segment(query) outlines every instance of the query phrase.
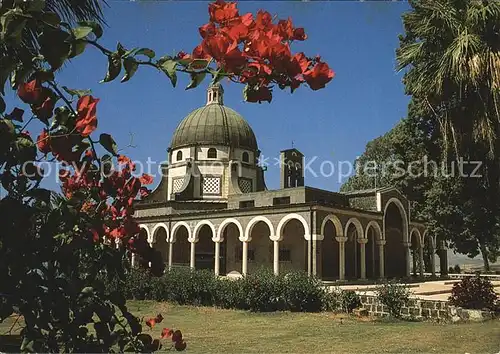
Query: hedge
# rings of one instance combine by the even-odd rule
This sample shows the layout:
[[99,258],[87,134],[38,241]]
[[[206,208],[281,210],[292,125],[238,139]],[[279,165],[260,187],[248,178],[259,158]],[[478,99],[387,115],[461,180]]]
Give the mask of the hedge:
[[239,279],[216,278],[212,272],[205,270],[193,270],[186,268],[173,268],[160,277],[151,276],[147,270],[133,269],[122,282],[108,284],[108,291],[120,291],[129,299],[165,301],[186,305],[207,306],[214,306],[231,309],[241,309],[259,312],[284,311],[305,312],[318,312],[324,310],[336,310],[341,309],[342,303],[339,292],[329,292],[318,279],[309,276],[304,272],[291,272],[284,275],[275,276],[270,270],[264,268]]

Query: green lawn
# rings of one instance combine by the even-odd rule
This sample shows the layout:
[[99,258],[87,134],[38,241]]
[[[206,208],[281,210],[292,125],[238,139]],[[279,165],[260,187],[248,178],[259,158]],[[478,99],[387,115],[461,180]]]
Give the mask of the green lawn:
[[459,324],[440,324],[425,322],[407,322],[389,323],[358,319],[326,313],[315,314],[297,313],[252,313],[241,311],[189,307],[144,301],[130,301],[129,306],[132,312],[148,317],[161,312],[166,319],[154,331],[159,333],[163,326],[181,329],[188,344],[188,352],[296,352],[369,352],[376,353],[381,352],[494,353],[500,352],[500,320],[483,323]]
[[[382,322],[369,319],[359,319],[328,313],[313,314],[297,313],[256,313],[200,307],[180,306],[149,301],[129,301],[129,308],[134,314],[148,318],[160,313],[165,317],[164,321],[153,329],[152,334],[158,336],[163,327],[181,329],[188,344],[187,352],[229,352],[233,353],[250,352],[308,352],[369,352],[374,353],[387,352],[486,353],[500,353],[500,320],[481,323],[459,324],[441,324],[426,322]],[[10,327],[8,323],[2,323],[0,327],[0,334]]]

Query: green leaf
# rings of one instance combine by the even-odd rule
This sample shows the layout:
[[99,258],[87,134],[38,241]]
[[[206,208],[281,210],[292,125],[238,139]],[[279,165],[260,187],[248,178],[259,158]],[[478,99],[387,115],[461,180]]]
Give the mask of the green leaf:
[[115,52],[108,56],[108,69],[107,73],[105,77],[100,83],[112,81],[113,80],[120,74],[122,65],[121,60],[119,53]]
[[69,56],[69,58],[72,58],[77,56],[84,52],[85,48],[86,48],[87,42],[83,40],[76,40],[71,43],[71,52]]
[[125,74],[123,78],[121,80],[122,83],[128,81],[134,75],[137,70],[139,65],[137,61],[134,58],[130,57],[126,57],[123,61],[123,65],[125,70]]
[[72,96],[76,96],[80,98],[80,97],[85,96],[91,94],[91,90],[89,89],[84,90],[76,89],[71,89],[66,86],[62,86],[63,90]]
[[86,26],[82,26],[72,29],[73,37],[74,35],[75,39],[82,39],[88,36],[94,30],[90,27]]
[[170,79],[173,86],[175,87],[177,82],[177,78],[176,69],[178,64],[176,61],[172,60],[166,60],[160,65],[161,69]]
[[155,57],[155,52],[152,50],[148,48],[141,48],[134,54],[137,55],[144,55],[150,58],[151,59]]
[[33,0],[29,2],[28,11],[35,12],[40,12],[43,10],[44,10],[46,4],[45,0]]
[[117,145],[111,135],[105,133],[101,133],[99,140],[99,143],[109,152],[115,156],[117,155]]
[[58,26],[61,21],[59,15],[53,12],[45,12],[40,16],[41,21],[53,26]]
[[222,69],[220,69],[212,73],[213,77],[211,84],[213,84],[212,85],[217,83],[221,81],[226,75]]
[[46,29],[43,33],[39,38],[39,43],[41,47],[40,52],[46,60],[54,70],[60,68],[69,55],[70,54],[71,46],[67,41],[70,37],[68,33],[59,29],[55,30],[50,29]]
[[190,84],[186,87],[186,90],[190,89],[195,88],[203,81],[206,75],[205,71],[201,73],[191,73],[191,80]]
[[5,112],[6,106],[5,102],[3,98],[4,97],[0,97],[0,113],[1,113]]
[[86,26],[92,28],[92,31],[98,40],[103,35],[103,31],[102,27],[99,23],[92,21],[81,21],[77,23],[82,26]]

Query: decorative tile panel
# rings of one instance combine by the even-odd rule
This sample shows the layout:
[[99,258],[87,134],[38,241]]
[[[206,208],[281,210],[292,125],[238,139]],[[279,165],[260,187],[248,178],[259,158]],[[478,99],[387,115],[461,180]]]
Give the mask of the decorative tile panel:
[[239,178],[238,182],[240,190],[244,193],[249,193],[253,191],[252,185],[252,181],[251,179],[243,178]]

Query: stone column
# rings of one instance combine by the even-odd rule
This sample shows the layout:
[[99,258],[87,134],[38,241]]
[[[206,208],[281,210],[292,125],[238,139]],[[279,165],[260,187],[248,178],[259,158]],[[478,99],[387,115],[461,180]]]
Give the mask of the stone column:
[[312,273],[312,268],[311,270],[312,262],[312,241],[310,237],[308,241],[307,239],[307,270],[309,277]]
[[405,249],[405,253],[406,269],[406,277],[410,277],[411,271],[410,253],[411,243],[407,242],[403,242],[403,245]]
[[316,236],[315,234],[311,234],[310,236],[312,239],[312,275],[315,276],[317,275],[317,243]]
[[448,274],[448,264],[447,253],[447,249],[443,247],[439,250],[440,264],[440,275],[443,276],[447,276]]
[[345,242],[347,241],[347,237],[337,237],[335,238],[338,243],[339,247],[339,280],[344,280],[345,278]]
[[274,273],[275,275],[279,275],[279,241],[274,241],[273,243],[274,250],[273,267]]
[[136,266],[136,255],[137,254],[133,253],[131,255],[131,266],[134,267]]
[[196,243],[195,242],[191,242],[190,253],[190,267],[191,269],[195,269],[195,247]]
[[243,241],[242,254],[242,274],[245,275],[247,274],[248,266],[248,243],[247,241]]
[[358,241],[360,248],[360,279],[366,279],[366,243],[369,241],[366,239],[358,239]]
[[419,247],[419,260],[420,264],[419,267],[419,272],[421,277],[424,277],[424,249],[423,247]]
[[214,270],[215,276],[218,276],[220,271],[220,242],[216,241],[215,243],[214,241],[215,247],[214,266]]
[[436,252],[434,246],[431,251],[432,252],[431,257],[431,271],[432,277],[434,277],[436,276],[435,265],[435,260]]
[[385,276],[385,271],[384,267],[385,263],[384,251],[384,247],[386,243],[386,240],[380,240],[376,242],[379,247],[379,274],[380,278],[384,278]]
[[173,258],[173,242],[169,242],[168,259],[168,269],[170,270],[172,268]]

